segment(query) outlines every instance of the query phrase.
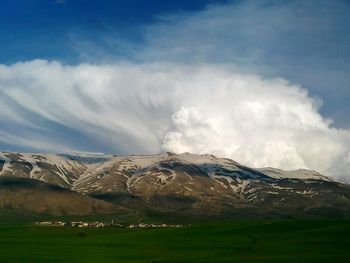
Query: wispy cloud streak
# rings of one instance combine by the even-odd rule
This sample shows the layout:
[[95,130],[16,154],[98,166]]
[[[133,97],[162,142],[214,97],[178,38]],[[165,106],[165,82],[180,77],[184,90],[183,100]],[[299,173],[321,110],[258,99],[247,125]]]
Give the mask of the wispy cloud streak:
[[0,107],[1,131],[0,141],[20,146],[24,145],[33,149],[57,151],[72,150],[96,151],[95,145],[99,144],[109,151],[122,154],[135,153],[153,153],[163,151],[206,153],[211,153],[232,158],[242,163],[256,167],[273,166],[288,169],[307,168],[316,170],[338,178],[350,178],[350,131],[333,128],[328,120],[319,115],[319,102],[309,96],[306,90],[283,79],[266,79],[258,75],[243,74],[229,66],[210,64],[193,65],[175,64],[120,64],[102,65],[82,64],[74,66],[66,66],[59,63],[37,60],[8,66],[0,65]]

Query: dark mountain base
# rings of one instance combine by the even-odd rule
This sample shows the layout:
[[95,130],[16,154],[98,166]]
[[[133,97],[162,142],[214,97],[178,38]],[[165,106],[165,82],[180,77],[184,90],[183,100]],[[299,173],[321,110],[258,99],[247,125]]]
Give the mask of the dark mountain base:
[[30,214],[67,215],[82,215],[101,214],[126,213],[128,210],[107,202],[82,195],[67,189],[54,185],[35,180],[25,178],[7,177],[0,177],[0,208],[3,213],[12,214]]

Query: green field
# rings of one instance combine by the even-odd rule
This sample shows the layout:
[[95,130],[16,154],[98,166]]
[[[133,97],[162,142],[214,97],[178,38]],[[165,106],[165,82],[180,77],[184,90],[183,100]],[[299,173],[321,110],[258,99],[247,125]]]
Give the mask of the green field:
[[350,262],[350,220],[263,220],[259,221],[236,221],[221,223],[200,224],[178,229],[173,228],[161,229],[128,229],[108,228],[98,229],[86,228],[82,229],[67,227],[43,227],[11,225],[0,225],[0,262],[280,262],[306,263],[318,262]]

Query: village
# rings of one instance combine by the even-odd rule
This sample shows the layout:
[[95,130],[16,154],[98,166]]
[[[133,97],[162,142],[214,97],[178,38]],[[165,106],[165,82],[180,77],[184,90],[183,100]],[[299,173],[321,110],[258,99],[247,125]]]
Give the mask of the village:
[[111,220],[110,222],[92,221],[71,221],[67,222],[63,221],[40,221],[34,222],[34,225],[38,226],[59,227],[69,227],[88,228],[86,227],[93,228],[113,227],[124,228],[179,228],[184,226],[180,224],[168,224],[164,223],[160,224],[155,224],[139,223],[126,225],[122,223]]

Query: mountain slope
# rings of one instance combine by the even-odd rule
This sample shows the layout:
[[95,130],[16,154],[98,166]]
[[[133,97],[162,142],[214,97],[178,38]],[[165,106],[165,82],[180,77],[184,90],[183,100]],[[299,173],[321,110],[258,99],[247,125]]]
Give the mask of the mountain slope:
[[61,187],[36,180],[31,179],[2,176],[0,179],[0,209],[4,209],[9,210],[38,214],[63,215],[85,215],[100,214],[121,213],[125,213],[127,210],[107,202],[94,199],[90,197],[84,196],[77,193]]

